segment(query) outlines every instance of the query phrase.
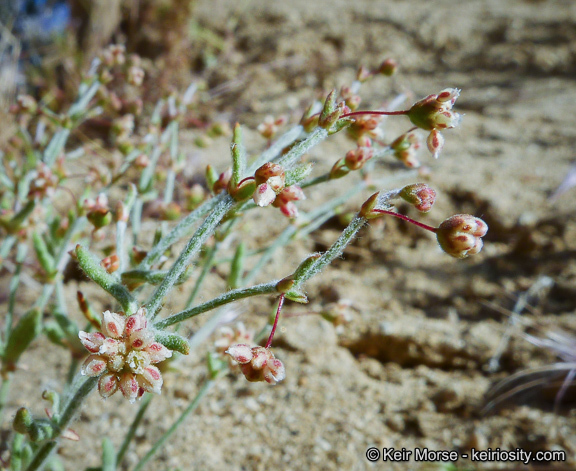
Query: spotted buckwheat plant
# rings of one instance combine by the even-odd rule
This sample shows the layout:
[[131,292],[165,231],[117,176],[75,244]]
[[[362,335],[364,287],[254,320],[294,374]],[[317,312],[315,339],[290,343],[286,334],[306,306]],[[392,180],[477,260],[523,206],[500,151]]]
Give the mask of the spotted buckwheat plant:
[[[0,416],[5,406],[12,377],[19,371],[21,355],[41,334],[70,357],[70,371],[60,391],[45,391],[42,397],[51,403],[49,418],[36,418],[24,407],[15,414],[10,469],[34,471],[44,466],[61,439],[72,436],[68,426],[88,396],[97,389],[103,399],[119,391],[131,403],[141,399],[141,407],[118,452],[105,439],[102,469],[122,467],[124,456],[153,396],[162,392],[164,376],[172,370],[155,366],[169,359],[175,364],[220,326],[220,333],[207,357],[205,378],[195,398],[134,468],[140,471],[216,383],[226,376],[242,374],[248,381],[281,385],[287,374],[281,349],[271,350],[285,300],[307,304],[306,283],[334,261],[370,220],[391,215],[435,234],[440,248],[457,259],[479,253],[488,225],[473,215],[450,216],[436,228],[396,211],[396,201],[408,202],[416,212],[432,214],[437,192],[424,182],[389,188],[395,178],[405,180],[416,176],[410,168],[420,166],[417,153],[424,130],[429,151],[437,158],[444,143],[442,132],[460,124],[460,115],[452,109],[460,92],[452,88],[422,99],[406,110],[395,110],[405,98],[391,98],[389,110],[360,110],[362,84],[379,76],[389,77],[398,69],[394,60],[387,60],[374,69],[360,67],[355,81],[329,93],[323,102],[312,102],[298,123],[281,132],[287,120],[268,118],[258,127],[264,150],[249,157],[239,125],[202,122],[204,102],[195,98],[196,84],[179,94],[171,90],[150,107],[139,90],[147,83],[148,65],[119,45],[104,50],[80,83],[77,100],[67,108],[50,109],[44,101],[23,95],[12,109],[20,134],[0,146],[0,232],[0,267],[5,263],[13,272],[4,332],[0,336],[1,375]],[[326,252],[307,256],[295,269],[271,261],[277,251],[313,231],[361,192],[367,199],[348,220],[347,226]],[[194,142],[200,147],[231,133],[230,168],[207,166],[204,175],[190,173],[186,152],[180,148],[180,130],[188,127],[195,134]],[[277,300],[277,308],[255,336],[240,321],[235,328],[221,325],[227,304],[254,296],[267,296]],[[354,147],[344,148],[329,172],[316,174],[314,162],[302,159],[312,149],[343,129]],[[72,276],[100,287],[109,297],[106,311],[81,286],[75,299],[67,300],[65,286]],[[341,329],[352,320],[349,303],[336,303],[316,312]],[[41,283],[40,294],[26,310],[15,309],[21,278]],[[209,300],[196,301],[206,279],[224,276],[229,289]],[[407,116],[410,123],[401,135],[386,141],[386,116]],[[337,180],[335,196],[321,201],[310,198],[309,188]],[[383,184],[376,161],[402,162],[395,176],[386,175]],[[287,219],[260,218],[258,224],[246,224],[253,213],[279,211]],[[254,284],[265,266],[276,270],[278,278]],[[85,141],[85,132],[104,134],[101,148]],[[203,315],[207,320],[191,334],[186,320]],[[184,304],[174,295],[176,286],[184,286],[189,295]],[[278,224],[272,239],[263,237],[265,224]],[[154,237],[147,238],[142,228],[154,227]],[[264,244],[256,250],[247,249],[255,240]],[[75,312],[86,320],[80,329]],[[71,275],[77,266],[85,276]],[[20,277],[27,269],[34,276]]]

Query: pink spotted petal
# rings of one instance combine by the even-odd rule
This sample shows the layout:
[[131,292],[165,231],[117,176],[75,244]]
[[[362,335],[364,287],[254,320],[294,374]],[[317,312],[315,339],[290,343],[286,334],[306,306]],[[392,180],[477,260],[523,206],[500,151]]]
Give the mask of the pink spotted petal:
[[243,344],[237,344],[230,346],[226,352],[229,355],[237,362],[240,364],[246,364],[250,362],[253,358],[252,349],[249,345]]
[[271,384],[275,384],[280,381],[284,379],[286,375],[285,368],[282,362],[277,359],[273,359],[267,363],[266,367],[264,370],[264,380]]
[[147,326],[146,312],[144,308],[140,308],[135,315],[130,316],[126,319],[125,334],[126,336],[130,336],[134,332],[146,328]]
[[145,348],[145,352],[149,354],[151,363],[159,363],[172,356],[172,351],[167,348],[163,345],[157,342],[153,342]]
[[99,380],[98,386],[99,394],[105,399],[113,395],[118,389],[118,383],[117,376],[111,373],[107,373],[102,375]]
[[86,360],[82,366],[81,370],[81,374],[87,376],[91,377],[95,377],[100,375],[106,370],[107,364],[105,358],[97,355],[90,355]]
[[142,350],[149,346],[154,340],[154,336],[153,332],[147,329],[141,329],[133,332],[130,336],[128,341],[130,348],[137,350]]
[[135,374],[126,372],[120,377],[119,386],[121,391],[124,397],[132,403],[135,401],[138,396],[139,390],[139,386]]
[[273,358],[273,356],[269,350],[263,347],[254,347],[252,350],[253,356],[251,364],[254,369],[261,369],[265,366],[267,362]]
[[105,337],[101,332],[88,333],[80,330],[79,335],[80,341],[87,350],[92,353],[99,353],[100,347],[105,339]]
[[145,391],[157,394],[160,394],[163,383],[163,379],[161,374],[157,367],[152,366],[148,366],[138,377],[140,385]]
[[102,315],[102,331],[107,337],[111,337],[117,339],[121,338],[123,336],[126,322],[125,317],[119,314],[108,311],[105,311]]

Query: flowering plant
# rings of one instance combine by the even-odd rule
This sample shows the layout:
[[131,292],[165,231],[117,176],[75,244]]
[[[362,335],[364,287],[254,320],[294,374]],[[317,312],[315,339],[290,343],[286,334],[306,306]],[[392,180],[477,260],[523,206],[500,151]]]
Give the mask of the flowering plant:
[[[280,135],[285,119],[266,118],[259,130],[269,146],[255,158],[249,159],[239,124],[232,130],[231,167],[220,172],[208,165],[203,185],[188,185],[184,176],[184,154],[180,151],[179,130],[194,111],[194,85],[182,94],[171,93],[157,103],[149,117],[134,93],[146,78],[138,56],[126,56],[123,47],[113,46],[104,51],[80,86],[78,99],[66,113],[58,114],[30,97],[21,98],[13,110],[24,139],[10,141],[2,155],[13,162],[3,175],[1,225],[4,237],[0,250],[2,262],[10,261],[16,268],[5,332],[0,345],[4,399],[22,353],[43,331],[54,344],[69,350],[72,360],[71,373],[63,389],[62,405],[56,390],[45,393],[53,405],[49,420],[35,418],[23,407],[14,420],[15,437],[11,449],[12,469],[38,470],[46,462],[86,397],[96,388],[104,399],[119,391],[131,403],[142,398],[142,408],[130,430],[136,429],[152,396],[162,393],[164,364],[188,353],[194,341],[173,328],[193,317],[215,311],[201,335],[208,335],[217,327],[223,305],[254,296],[277,297],[276,312],[255,337],[242,326],[224,329],[208,356],[207,381],[189,407],[134,469],[141,469],[221,376],[240,370],[247,380],[277,384],[290,373],[271,349],[285,300],[307,303],[306,282],[335,260],[370,220],[390,215],[434,233],[442,250],[458,259],[478,253],[488,226],[474,215],[453,215],[435,228],[395,211],[394,202],[400,198],[422,213],[430,211],[438,195],[425,182],[380,190],[373,163],[388,157],[399,159],[407,168],[417,167],[418,128],[429,132],[428,147],[437,158],[444,140],[439,131],[459,125],[460,115],[452,110],[460,90],[447,89],[400,111],[359,110],[361,83],[378,75],[391,75],[397,66],[389,60],[373,71],[361,68],[356,81],[339,92],[331,91],[323,103],[313,102],[298,124]],[[250,270],[245,269],[248,256],[244,242],[237,245],[227,277],[230,290],[210,300],[195,304],[195,299],[215,263],[215,256],[244,216],[268,206],[276,208],[287,218],[285,230],[263,250]],[[251,283],[279,247],[286,246],[294,235],[310,233],[354,195],[369,189],[373,192],[326,252],[308,255],[293,272],[283,273],[283,278],[259,284]],[[75,159],[94,155],[90,146],[73,147],[71,134],[96,118],[108,120],[111,163],[91,162],[80,188],[71,184]],[[99,315],[83,292],[78,292],[77,303],[88,324],[81,330],[73,319],[64,292],[64,270],[71,259],[91,281],[107,292],[115,306]],[[301,157],[330,136],[344,130],[355,145],[324,174],[312,176],[313,166]],[[15,316],[14,302],[29,245],[35,253],[35,274],[43,282],[41,295],[23,316]],[[300,206],[310,187],[346,177],[348,182],[355,172],[361,181],[341,186],[345,192],[304,212]],[[188,283],[194,262],[201,267],[184,308],[166,316],[162,307],[176,286]],[[406,115],[414,126],[389,143],[384,142],[382,117]],[[51,204],[63,192],[75,197],[64,218]],[[119,465],[134,436],[129,432],[120,450],[103,454]],[[151,245],[141,237],[142,223],[151,221],[158,229]],[[341,325],[347,317],[328,313],[323,317]],[[28,147],[32,129],[42,135],[35,146]],[[221,134],[226,126],[213,126],[212,133]],[[178,252],[176,243],[186,241]]]

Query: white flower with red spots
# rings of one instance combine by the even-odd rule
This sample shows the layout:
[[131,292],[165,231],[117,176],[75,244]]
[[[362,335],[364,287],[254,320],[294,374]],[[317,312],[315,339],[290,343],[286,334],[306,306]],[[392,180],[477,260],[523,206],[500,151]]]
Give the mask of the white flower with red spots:
[[162,344],[154,341],[154,334],[147,326],[147,321],[144,308],[140,308],[136,314],[128,317],[107,310],[102,315],[102,323],[101,332],[88,333],[81,331],[79,337],[83,345],[91,354],[84,363],[81,370],[82,375],[94,377],[100,376],[98,387],[100,395],[104,398],[111,397],[118,389],[132,403],[146,392],[160,394],[163,381],[162,376],[158,368],[152,365],[159,363],[172,356],[172,352]]
[[254,382],[265,381],[272,385],[284,379],[286,375],[284,366],[282,362],[274,357],[273,353],[267,348],[259,346],[254,347],[244,344],[236,344],[229,347],[226,353],[232,357],[232,359],[238,363],[242,372],[248,381]]

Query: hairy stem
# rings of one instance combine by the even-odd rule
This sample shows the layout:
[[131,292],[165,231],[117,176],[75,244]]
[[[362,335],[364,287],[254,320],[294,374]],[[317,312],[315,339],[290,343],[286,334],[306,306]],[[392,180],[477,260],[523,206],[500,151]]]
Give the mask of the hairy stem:
[[149,269],[151,265],[155,263],[168,248],[186,235],[192,225],[201,218],[220,204],[226,198],[227,194],[223,193],[222,194],[207,201],[193,211],[184,218],[164,237],[149,251],[147,255],[137,268],[142,269]]
[[63,410],[57,424],[57,436],[44,444],[37,452],[29,466],[26,469],[26,471],[34,471],[40,469],[45,461],[58,444],[58,438],[62,432],[66,429],[85,399],[92,391],[95,387],[98,381],[98,377],[90,377],[84,379],[79,386],[75,393],[70,399]]
[[183,321],[200,314],[218,307],[247,297],[277,293],[276,288],[277,280],[271,282],[257,285],[247,288],[243,288],[229,291],[209,301],[189,309],[187,309],[155,323],[154,327],[158,329],[163,329],[169,326]]
[[190,240],[162,282],[155,291],[148,302],[146,306],[150,316],[153,319],[163,299],[186,269],[193,258],[207,239],[215,230],[223,218],[233,205],[233,199],[227,194],[212,211]]

